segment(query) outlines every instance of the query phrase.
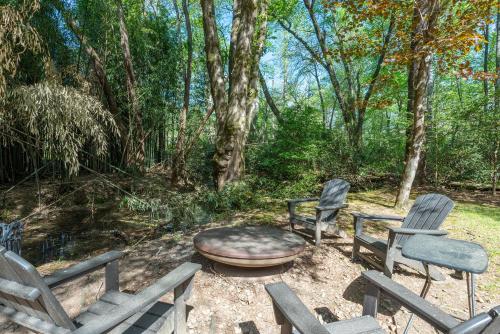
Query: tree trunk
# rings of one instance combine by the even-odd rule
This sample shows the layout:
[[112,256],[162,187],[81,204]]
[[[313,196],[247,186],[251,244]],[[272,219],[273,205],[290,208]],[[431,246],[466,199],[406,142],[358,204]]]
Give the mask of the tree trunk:
[[[489,23],[485,22],[484,35],[483,34],[485,41],[484,47],[483,64],[483,70],[486,75],[488,72],[489,40]],[[485,97],[484,106],[484,115],[486,116],[488,112],[489,92],[489,90],[488,79],[484,79],[483,82],[483,88]]]
[[136,81],[129,44],[128,32],[126,27],[122,4],[121,0],[116,0],[117,8],[117,12],[119,20],[120,39],[124,60],[124,66],[126,74],[126,80],[127,92],[130,105],[129,120],[130,126],[128,136],[128,148],[126,157],[127,165],[133,166],[142,171],[144,167],[145,153],[145,137],[142,122],[142,115],[136,91]]
[[404,171],[402,176],[396,201],[396,208],[403,208],[407,206],[412,186],[420,159],[425,136],[425,131],[424,118],[426,107],[426,101],[427,87],[431,70],[432,52],[427,48],[429,42],[432,41],[432,33],[436,25],[437,18],[439,13],[439,0],[416,0],[414,6],[412,42],[411,50],[413,58],[409,71],[409,80],[413,72],[413,79],[408,86],[408,96],[412,98],[411,105],[411,111],[413,115],[413,122],[411,138],[406,159]]
[[185,23],[187,38],[187,62],[184,80],[184,90],[183,107],[179,116],[179,124],[177,141],[176,146],[176,151],[173,159],[172,168],[172,183],[182,185],[187,182],[186,160],[185,145],[187,114],[189,109],[190,95],[190,91],[192,71],[193,47],[192,31],[188,5],[188,0],[182,0],[182,7]]
[[158,130],[158,142],[156,160],[157,163],[162,163],[163,161],[163,157],[165,149],[165,120],[162,118],[159,125]]
[[259,71],[259,78],[262,90],[267,103],[270,108],[272,112],[275,116],[278,122],[278,123],[282,123],[283,119],[280,111],[276,105],[272,96],[267,86],[267,84],[264,77],[260,70]]
[[313,65],[314,71],[314,75],[317,86],[319,96],[320,100],[320,104],[322,115],[323,128],[327,129],[326,128],[326,110],[320,81],[318,72],[317,65],[315,62]]
[[104,65],[100,57],[93,47],[89,43],[86,37],[80,29],[76,21],[72,17],[70,13],[66,11],[62,3],[58,2],[54,2],[56,9],[60,12],[69,28],[77,38],[90,59],[97,78],[102,88],[109,110],[114,116],[123,138],[127,132],[123,132],[126,128],[119,116],[119,112],[115,97],[108,81]]
[[493,142],[494,144],[492,158],[492,189],[493,195],[496,195],[497,184],[498,184],[499,171],[500,137],[499,132],[500,132],[498,119],[500,118],[500,35],[500,12],[497,8],[496,35],[496,71],[495,88],[494,109]]
[[[244,171],[244,148],[252,121],[257,109],[256,104],[258,81],[258,61],[263,48],[264,40],[254,35],[259,9],[267,9],[267,1],[262,1],[258,4],[257,0],[236,0],[233,4],[233,25],[231,35],[229,70],[229,93],[226,97],[225,83],[215,20],[215,13],[213,0],[201,0],[207,64],[211,92],[217,119],[216,151],[214,155],[214,179],[217,189],[221,190],[227,182],[239,179]],[[261,24],[261,31],[265,25]]]
[[217,120],[217,132],[220,132],[220,126],[222,123],[223,116],[227,111],[227,98],[225,88],[226,82],[224,76],[224,71],[220,51],[217,27],[215,20],[215,9],[213,0],[201,0],[205,46],[206,61],[210,85],[210,89]]
[[280,25],[300,42],[311,55],[313,59],[323,67],[326,71],[330,80],[340,110],[342,114],[348,138],[353,155],[353,170],[356,170],[361,155],[363,126],[367,106],[379,77],[380,71],[391,39],[395,24],[395,17],[391,16],[388,29],[382,41],[382,47],[373,73],[361,103],[356,103],[357,95],[354,88],[354,74],[351,70],[352,67],[343,50],[343,44],[341,36],[337,36],[340,56],[340,60],[345,71],[344,75],[348,86],[345,90],[341,84],[335,68],[331,53],[328,48],[325,31],[323,31],[316,17],[314,6],[315,1],[307,0],[303,0],[313,26],[315,35],[320,47],[319,53],[302,38],[286,24],[282,21],[277,21]]
[[217,189],[222,189],[226,182],[230,182],[238,179],[242,176],[244,159],[244,138],[247,125],[247,117],[246,119],[248,93],[250,81],[250,72],[252,44],[257,10],[257,5],[255,0],[235,1],[241,1],[241,18],[238,27],[238,34],[233,57],[233,65],[230,80],[230,87],[228,107],[225,117],[221,132],[219,133],[214,160],[216,164],[216,181]]
[[[258,92],[260,77],[259,78],[260,68],[259,63],[264,49],[267,32],[267,18],[268,0],[257,1],[257,5],[255,21],[255,36],[253,36],[253,41],[251,47],[251,60],[249,74],[249,84],[247,92],[246,111],[246,125],[245,130],[242,135],[243,137],[243,147],[245,146],[258,110]],[[241,161],[243,164],[242,169],[244,172],[244,156]]]

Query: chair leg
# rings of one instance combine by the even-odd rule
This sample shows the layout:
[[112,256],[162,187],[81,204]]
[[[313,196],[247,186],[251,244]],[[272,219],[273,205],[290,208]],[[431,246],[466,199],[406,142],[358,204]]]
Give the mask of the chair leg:
[[353,240],[353,246],[351,259],[353,262],[357,260],[358,258],[357,254],[358,254],[360,250],[360,246],[359,241],[358,243],[355,237]]
[[467,289],[468,297],[469,313],[471,319],[475,316],[475,285],[474,274],[470,273],[466,273],[467,281]]
[[320,246],[321,240],[321,224],[316,223],[315,238],[315,244],[316,246]]
[[390,248],[389,250],[388,248],[386,258],[384,262],[384,274],[391,279],[394,268],[395,261],[394,260],[394,252],[392,252]]
[[187,317],[186,302],[187,298],[192,290],[193,278],[190,279],[190,280],[179,286],[174,289],[174,334],[187,334],[187,322],[186,324]]

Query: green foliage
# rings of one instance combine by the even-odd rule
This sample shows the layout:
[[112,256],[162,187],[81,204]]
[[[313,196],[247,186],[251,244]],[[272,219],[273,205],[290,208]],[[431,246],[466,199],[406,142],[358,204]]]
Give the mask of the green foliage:
[[172,230],[185,230],[197,225],[203,224],[210,221],[210,216],[199,203],[199,193],[179,193],[169,192],[168,197],[160,199],[148,197],[146,200],[136,195],[126,195],[121,199],[120,206],[139,213],[144,213],[149,215],[150,222],[164,226],[170,225]]
[[289,109],[284,111],[283,116],[285,120],[282,126],[279,126],[276,132],[274,140],[268,145],[257,148],[254,156],[248,159],[254,160],[249,163],[258,173],[262,173],[270,177],[281,180],[296,180],[307,171],[315,170],[317,165],[321,163],[322,156],[325,154],[322,139],[324,132],[321,122],[321,114],[315,109],[307,107],[303,109]]
[[233,182],[229,184],[220,192],[210,191],[206,191],[204,201],[206,206],[209,211],[219,213],[227,211],[238,210],[244,209],[252,206],[256,204],[256,197],[254,192],[250,185],[245,181],[239,181],[237,182]]
[[23,1],[20,5],[0,4],[0,103],[1,109],[6,92],[7,84],[7,80],[13,78],[16,73],[22,55],[27,51],[40,52],[42,48],[42,42],[38,33],[29,22],[33,15],[39,9],[39,1]]
[[269,5],[269,16],[271,19],[278,20],[286,18],[290,16],[295,9],[298,3],[298,0],[270,0]]
[[50,82],[44,82],[33,85],[27,86],[21,86],[9,92],[7,99],[7,110],[0,109],[0,126],[3,140],[9,142],[18,142],[22,144],[28,144],[26,149],[31,151],[35,148],[40,149],[47,157],[57,160],[61,160],[67,167],[71,174],[76,174],[79,168],[79,155],[82,151],[84,146],[89,144],[95,148],[98,155],[102,156],[107,152],[109,136],[118,136],[116,124],[110,112],[103,108],[100,102],[93,97],[73,88]]

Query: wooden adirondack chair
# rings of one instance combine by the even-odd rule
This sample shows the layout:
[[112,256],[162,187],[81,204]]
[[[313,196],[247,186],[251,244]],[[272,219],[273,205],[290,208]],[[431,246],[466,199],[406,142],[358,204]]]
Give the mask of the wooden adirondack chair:
[[[414,261],[406,258],[401,255],[401,249],[407,239],[411,236],[417,234],[422,234],[442,236],[447,235],[447,231],[439,230],[439,228],[454,206],[453,201],[444,195],[436,194],[427,194],[418,197],[406,217],[391,216],[385,215],[375,215],[353,212],[355,233],[352,254],[352,259],[356,260],[359,256],[384,272],[389,277],[391,277],[396,263],[403,264],[421,272],[426,272],[421,262]],[[365,220],[374,221],[402,221],[401,228],[397,228],[389,227],[389,233],[388,240],[381,240],[364,233],[363,228],[363,224]],[[368,256],[363,255],[360,251],[360,247],[366,248],[383,261],[383,266]],[[430,271],[431,277],[436,280],[443,280],[444,276],[435,268],[431,266]]]
[[[289,214],[290,230],[294,230],[296,224],[302,225],[307,229],[315,231],[315,244],[319,247],[321,240],[321,233],[325,231],[332,232],[342,237],[346,236],[345,232],[337,226],[336,221],[338,213],[341,208],[346,208],[345,200],[350,187],[349,183],[340,179],[334,179],[325,183],[322,193],[320,198],[305,198],[288,200],[288,208]],[[303,216],[296,214],[296,208],[298,204],[306,202],[313,202],[319,200],[319,205],[315,207],[316,211],[316,216]]]
[[361,274],[369,283],[364,299],[362,316],[356,318],[329,323],[324,325],[319,322],[290,288],[284,282],[269,284],[265,286],[272,300],[276,321],[281,327],[281,334],[382,334],[386,333],[376,320],[378,309],[380,293],[381,292],[393,299],[441,332],[452,334],[500,334],[500,305],[492,309],[487,313],[482,313],[468,320],[461,323],[455,318],[451,316],[416,294],[377,271],[371,270]]
[[[62,334],[135,333],[154,334],[186,333],[186,301],[190,294],[195,273],[202,267],[198,264],[185,263],[136,295],[119,292],[119,274],[118,261],[124,254],[117,251],[109,252],[55,273],[43,279],[32,265],[16,254],[0,246],[0,315],[37,333],[52,334]],[[102,297],[74,319],[70,318],[50,289],[102,268],[105,268],[105,292]],[[174,305],[161,302],[158,299],[170,291],[174,291]]]

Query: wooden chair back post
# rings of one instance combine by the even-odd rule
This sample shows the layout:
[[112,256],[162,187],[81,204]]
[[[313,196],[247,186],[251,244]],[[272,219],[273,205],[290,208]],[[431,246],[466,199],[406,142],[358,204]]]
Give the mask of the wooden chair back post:
[[[319,206],[332,206],[344,204],[349,190],[351,185],[346,181],[341,179],[334,179],[325,183],[319,202]],[[335,221],[336,217],[338,213],[338,210],[326,210],[321,212],[320,221]]]
[[[402,228],[436,230],[439,229],[443,222],[454,207],[454,203],[451,199],[444,195],[432,193],[430,194],[422,195],[418,197],[403,222]],[[395,243],[402,246],[410,236],[406,235],[398,235],[396,238]]]
[[186,321],[187,317],[186,313],[187,311],[186,306],[186,302],[189,298],[193,288],[194,277],[191,277],[185,282],[174,289],[174,334],[187,334],[187,323]]
[[8,295],[4,292],[0,292],[0,300],[8,307],[31,316],[67,329],[72,330],[76,328],[67,314],[37,271],[30,263],[11,251],[7,251],[2,247],[0,250],[0,278],[10,282],[16,283],[24,290],[35,289],[39,291],[37,298],[32,300],[28,297],[24,298],[20,296]]

